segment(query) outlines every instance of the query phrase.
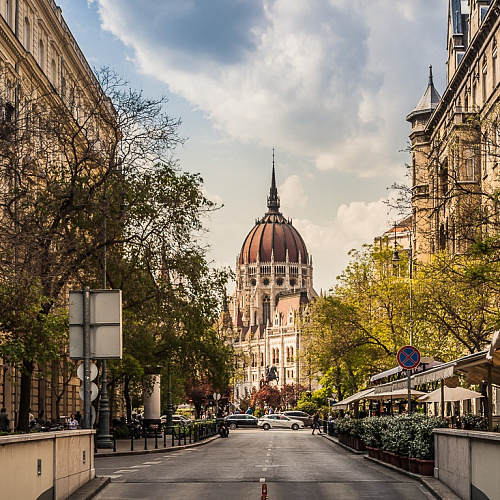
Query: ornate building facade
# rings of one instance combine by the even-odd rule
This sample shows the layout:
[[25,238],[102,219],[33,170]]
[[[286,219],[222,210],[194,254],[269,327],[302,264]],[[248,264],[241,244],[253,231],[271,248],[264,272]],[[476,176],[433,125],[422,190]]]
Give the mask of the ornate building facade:
[[317,295],[313,288],[313,264],[304,241],[291,220],[287,220],[280,211],[280,201],[276,185],[274,161],[273,162],[271,187],[267,202],[268,210],[262,218],[258,219],[244,241],[236,261],[236,286],[230,302],[231,330],[232,343],[236,354],[236,374],[234,388],[234,398],[236,402],[268,382],[281,387],[286,384],[310,386],[314,382],[301,355],[301,324],[309,303]]
[[414,256],[424,261],[437,252],[445,251],[451,254],[463,253],[480,232],[488,231],[488,219],[496,221],[498,209],[488,195],[498,189],[498,167],[500,148],[500,121],[499,117],[500,77],[497,48],[500,38],[500,2],[496,0],[449,0],[447,43],[447,86],[441,98],[434,86],[431,67],[427,89],[415,108],[406,118],[411,124],[412,209]]

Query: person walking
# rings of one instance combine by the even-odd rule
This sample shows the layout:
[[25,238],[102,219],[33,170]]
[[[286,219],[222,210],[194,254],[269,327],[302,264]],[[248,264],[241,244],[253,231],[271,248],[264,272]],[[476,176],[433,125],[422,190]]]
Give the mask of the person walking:
[[316,412],[313,417],[312,434],[313,436],[314,434],[316,429],[318,429],[320,435],[321,434],[322,434],[319,422],[320,416],[319,417],[319,412]]
[[6,432],[10,432],[10,420],[6,411],[6,407],[3,407],[0,411],[0,431]]

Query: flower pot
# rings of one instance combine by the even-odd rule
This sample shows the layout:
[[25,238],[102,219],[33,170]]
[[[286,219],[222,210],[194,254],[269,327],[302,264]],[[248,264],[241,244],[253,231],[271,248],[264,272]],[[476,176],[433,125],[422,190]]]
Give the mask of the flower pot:
[[380,450],[381,449],[377,448],[366,446],[366,449],[370,458],[380,459]]
[[419,474],[419,470],[418,463],[416,458],[409,458],[409,471],[413,473]]
[[380,454],[381,458],[381,460],[387,463],[390,463],[390,457],[389,452],[385,451],[386,450],[381,450]]
[[427,460],[417,459],[419,474],[427,476],[434,476],[434,471],[435,461],[433,460]]
[[394,466],[400,468],[401,466],[401,462],[400,457],[399,455],[395,453],[389,452],[389,463]]
[[405,456],[400,456],[401,464],[401,468],[404,470],[408,471],[410,470],[410,466],[409,457]]

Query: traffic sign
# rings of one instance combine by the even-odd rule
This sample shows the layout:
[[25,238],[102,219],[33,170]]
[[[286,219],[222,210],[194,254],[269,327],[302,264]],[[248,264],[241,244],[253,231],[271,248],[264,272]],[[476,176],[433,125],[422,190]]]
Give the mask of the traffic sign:
[[407,345],[400,348],[397,354],[397,360],[399,365],[406,370],[410,370],[418,366],[421,358],[419,350],[413,346]]

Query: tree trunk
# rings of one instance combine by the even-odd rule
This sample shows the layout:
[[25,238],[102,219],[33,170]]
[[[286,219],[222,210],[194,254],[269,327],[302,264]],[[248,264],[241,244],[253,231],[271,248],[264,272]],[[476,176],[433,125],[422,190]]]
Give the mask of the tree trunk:
[[31,403],[31,388],[32,376],[34,368],[33,362],[28,360],[23,360],[23,369],[21,372],[20,395],[19,417],[18,420],[17,430],[21,432],[29,432],[29,411]]
[[127,374],[125,374],[124,383],[124,396],[126,408],[127,422],[132,422],[132,408],[130,395],[129,382],[129,378]]

